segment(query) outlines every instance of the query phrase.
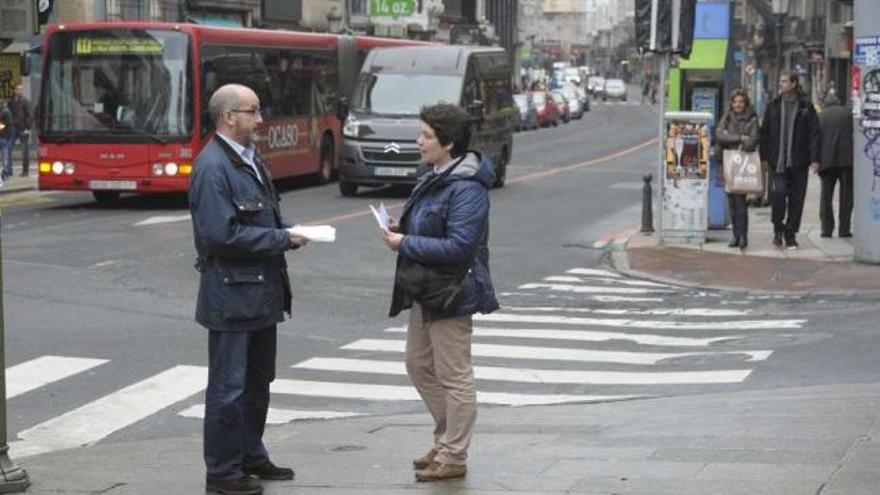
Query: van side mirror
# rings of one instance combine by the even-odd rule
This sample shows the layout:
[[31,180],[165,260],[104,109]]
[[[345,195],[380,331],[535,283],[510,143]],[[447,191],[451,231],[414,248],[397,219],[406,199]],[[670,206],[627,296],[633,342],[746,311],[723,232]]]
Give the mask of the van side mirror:
[[477,123],[482,123],[484,119],[483,110],[484,112],[484,105],[483,101],[479,100],[475,100],[467,106],[467,111],[471,118],[472,122]]
[[336,115],[339,120],[343,120],[347,117],[350,110],[349,106],[349,102],[348,98],[343,96],[337,99],[336,106]]
[[20,64],[20,72],[22,77],[26,77],[30,75],[32,67],[31,57],[29,53],[26,52],[21,55]]

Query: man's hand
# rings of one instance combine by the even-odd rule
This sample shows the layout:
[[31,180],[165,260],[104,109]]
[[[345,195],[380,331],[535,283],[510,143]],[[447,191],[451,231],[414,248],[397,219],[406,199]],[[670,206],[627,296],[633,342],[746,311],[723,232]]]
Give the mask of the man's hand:
[[811,170],[813,174],[819,174],[820,162],[812,162],[810,165]]
[[389,224],[388,230],[391,232],[396,233],[400,232],[400,225],[398,220],[393,217],[389,216],[388,220]]
[[382,233],[383,239],[386,245],[393,251],[397,251],[399,248],[403,238],[404,238],[404,235],[399,233],[393,232],[389,230],[383,230]]
[[289,233],[290,240],[292,245],[301,246],[303,246],[309,243],[309,239],[300,235],[290,234]]

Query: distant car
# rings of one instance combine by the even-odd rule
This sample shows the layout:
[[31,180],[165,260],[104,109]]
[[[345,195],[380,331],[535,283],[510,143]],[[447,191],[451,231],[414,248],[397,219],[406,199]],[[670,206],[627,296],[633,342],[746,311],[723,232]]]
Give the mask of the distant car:
[[576,67],[569,67],[564,69],[564,81],[567,83],[572,83],[577,85],[581,85],[581,75],[580,70]]
[[532,93],[532,98],[538,114],[538,121],[541,126],[546,127],[552,125],[557,126],[560,115],[554,98],[550,97],[547,92],[538,91]]
[[568,100],[570,118],[581,120],[585,111],[577,91],[574,87],[569,86],[558,91]]
[[626,86],[623,80],[619,79],[608,79],[605,83],[603,94],[603,101],[607,101],[609,99],[618,99],[622,101],[627,101],[627,93]]
[[598,76],[592,76],[588,78],[587,87],[587,91],[595,97],[599,97],[602,93],[604,88],[605,82],[605,78]]
[[539,127],[538,114],[537,109],[530,95],[524,94],[514,94],[514,101],[518,109],[518,118],[516,124],[516,131],[537,129]]
[[555,90],[550,93],[552,98],[555,100],[557,108],[560,109],[559,113],[561,118],[564,123],[568,123],[571,118],[571,109],[568,101],[564,95],[562,94],[560,90]]

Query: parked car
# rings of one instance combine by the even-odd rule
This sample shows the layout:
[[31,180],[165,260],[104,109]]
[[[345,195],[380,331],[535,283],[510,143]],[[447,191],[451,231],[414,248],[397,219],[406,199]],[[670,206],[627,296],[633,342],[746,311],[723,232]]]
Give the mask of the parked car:
[[559,92],[567,99],[569,107],[569,112],[570,118],[581,119],[585,111],[575,87],[570,86],[562,88]]
[[538,115],[538,121],[541,126],[546,127],[551,125],[558,126],[559,114],[559,110],[554,99],[546,92],[542,91],[532,92],[532,99],[535,104]]
[[516,131],[527,130],[537,129],[539,126],[537,109],[530,94],[514,94],[514,101],[518,109],[518,116],[516,124]]
[[564,95],[562,94],[560,90],[553,90],[550,94],[555,101],[556,105],[559,110],[560,117],[564,123],[568,123],[571,118],[571,110],[568,101]]
[[595,97],[601,96],[604,89],[605,81],[604,77],[596,76],[591,76],[588,80],[587,87],[587,91]]
[[603,101],[607,101],[609,98],[616,99],[623,101],[627,101],[627,90],[624,81],[620,79],[608,79],[605,83],[603,94]]

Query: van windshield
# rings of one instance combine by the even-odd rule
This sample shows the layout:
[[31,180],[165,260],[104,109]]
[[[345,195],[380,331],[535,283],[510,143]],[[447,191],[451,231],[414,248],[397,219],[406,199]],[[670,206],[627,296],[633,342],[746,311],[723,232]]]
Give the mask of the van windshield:
[[383,115],[418,115],[423,106],[444,102],[459,104],[461,99],[462,77],[455,75],[378,73],[362,75],[357,85],[353,100],[353,108],[359,112]]

